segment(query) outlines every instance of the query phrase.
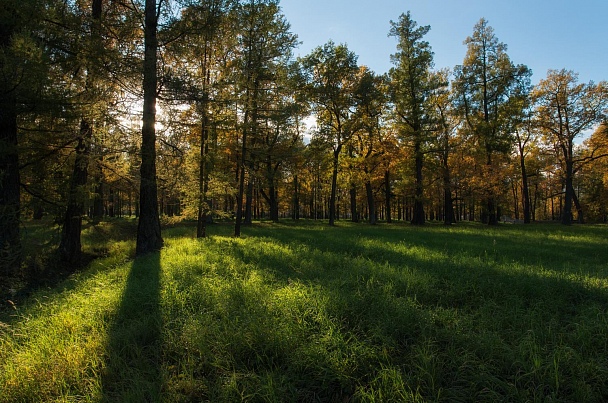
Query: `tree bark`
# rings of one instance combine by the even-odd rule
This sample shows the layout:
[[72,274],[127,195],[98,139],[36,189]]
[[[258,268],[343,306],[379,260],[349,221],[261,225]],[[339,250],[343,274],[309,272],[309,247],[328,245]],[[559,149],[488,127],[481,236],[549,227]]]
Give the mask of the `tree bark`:
[[522,178],[522,199],[523,205],[524,223],[528,225],[531,221],[531,216],[530,199],[529,190],[528,179],[525,162],[525,158],[522,151],[520,154],[520,163]]
[[357,190],[355,182],[351,182],[351,186],[349,192],[350,197],[351,215],[351,221],[357,223],[359,222],[359,218],[357,208]]
[[296,174],[293,179],[294,187],[293,213],[292,216],[294,220],[299,220],[300,218],[300,207],[299,190],[298,175]]
[[89,154],[89,146],[92,135],[92,126],[83,118],[80,123],[80,131],[76,148],[76,156],[72,176],[70,183],[68,198],[68,202],[63,224],[61,239],[59,247],[60,259],[72,265],[79,263],[82,252],[81,240],[82,218],[84,214],[84,189],[87,183],[88,176]]
[[420,150],[420,144],[417,143],[415,147],[415,191],[414,206],[413,217],[411,223],[414,225],[425,225],[425,217],[423,197],[423,156]]
[[566,162],[565,192],[564,199],[564,203],[562,213],[562,224],[567,225],[572,225],[572,204],[574,191],[573,184],[573,164],[571,159],[567,159]]
[[386,222],[388,223],[392,223],[391,210],[391,204],[392,192],[390,180],[390,171],[387,169],[385,172],[385,196],[386,218]]
[[366,180],[365,184],[368,207],[369,218],[368,220],[371,225],[377,225],[377,216],[375,203],[375,199],[373,193],[372,185],[370,181]]
[[163,245],[158,206],[158,197],[156,171],[156,136],[155,131],[156,109],[157,77],[157,50],[158,46],[157,35],[157,10],[156,0],[146,0],[145,9],[143,89],[144,94],[143,105],[141,160],[140,174],[141,178],[140,189],[140,213],[137,232],[136,255],[141,255],[161,249]]
[[444,225],[450,225],[456,222],[451,187],[451,178],[447,158],[442,158],[443,168],[443,180],[444,202]]
[[20,239],[20,182],[17,127],[16,101],[13,93],[3,94],[0,100],[0,275],[12,276],[19,272],[22,256],[22,249]]
[[332,181],[331,188],[331,192],[329,204],[329,226],[335,226],[336,206],[337,184],[338,169],[339,163],[339,155],[341,148],[340,144],[334,151],[333,156]]
[[575,207],[577,211],[577,222],[580,224],[584,224],[584,219],[582,207],[580,203],[577,195],[573,188],[572,190],[572,199]]
[[199,203],[198,210],[197,233],[197,238],[204,238],[206,235],[206,226],[208,221],[209,203],[207,198],[209,179],[209,168],[208,155],[209,151],[208,138],[208,121],[206,95],[205,93],[202,108],[201,138],[200,151],[199,180]]

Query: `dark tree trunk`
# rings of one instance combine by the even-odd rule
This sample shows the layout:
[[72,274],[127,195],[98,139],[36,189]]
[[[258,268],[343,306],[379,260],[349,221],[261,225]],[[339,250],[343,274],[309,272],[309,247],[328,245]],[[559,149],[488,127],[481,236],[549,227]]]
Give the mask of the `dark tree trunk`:
[[298,174],[294,175],[294,192],[293,209],[294,209],[292,217],[296,220],[299,220],[300,216],[300,206],[299,195],[299,191]]
[[372,185],[370,181],[366,180],[365,184],[366,192],[366,196],[367,200],[369,217],[368,219],[370,224],[375,225],[377,224],[377,216],[375,204],[375,198],[374,198]]
[[387,169],[385,172],[385,200],[386,216],[386,220],[387,224],[392,222],[391,211],[391,204],[392,192],[390,178],[390,171]]
[[141,177],[140,190],[140,213],[137,232],[136,254],[141,255],[161,249],[163,244],[159,217],[156,169],[156,153],[155,144],[156,140],[155,129],[156,107],[157,77],[157,13],[155,0],[146,0],[145,7],[144,53],[143,108],[141,158],[141,164],[140,173]]
[[[562,224],[567,225],[572,225],[572,204],[574,195],[573,178],[573,164],[571,159],[566,159],[566,165],[565,190],[564,203],[562,213]],[[572,155],[572,153],[569,154]]]
[[450,225],[456,222],[455,213],[451,188],[451,177],[448,162],[447,152],[442,158],[443,172],[443,181],[444,203],[444,225]]
[[71,180],[69,190],[67,207],[64,219],[59,250],[61,260],[73,265],[80,261],[82,252],[81,241],[82,217],[84,214],[84,189],[87,183],[89,158],[89,146],[92,135],[92,126],[83,118],[80,123],[80,134],[76,148],[76,156]]
[[520,163],[522,178],[522,197],[523,205],[524,223],[527,224],[531,222],[531,216],[530,199],[529,190],[528,179],[525,162],[525,158],[522,151],[520,154]]
[[[247,184],[246,194],[246,198],[244,216],[244,220],[243,225],[248,225],[246,226],[252,225],[253,217],[253,200],[254,182],[250,177]],[[251,167],[252,171],[253,173],[253,169]]]
[[414,206],[413,217],[411,223],[414,225],[423,225],[425,222],[425,217],[423,197],[423,156],[420,150],[420,145],[416,143],[415,158],[415,191]]
[[[490,189],[489,193],[485,201],[484,211],[482,213],[482,222],[483,222],[491,226],[498,225],[497,206],[496,201],[496,197],[493,189]],[[487,149],[487,162],[488,172],[492,173],[492,153],[490,149]]]
[[198,210],[197,233],[197,238],[204,238],[206,235],[206,227],[209,217],[209,203],[207,198],[209,178],[209,170],[208,155],[209,151],[208,140],[208,121],[206,96],[205,94],[205,100],[202,107],[203,113],[201,131],[200,158],[199,173],[199,203]]
[[[22,257],[22,248],[20,240],[20,183],[17,124],[17,101],[12,82],[2,82],[0,89],[0,277],[15,275],[19,273]],[[16,21],[0,21],[0,53],[4,53],[4,49],[10,46],[13,32],[16,28]],[[6,68],[3,62],[5,58],[0,58],[0,71]],[[17,10],[12,10],[15,14]],[[0,80],[5,78],[0,76]]]
[[241,154],[241,159],[239,165],[238,192],[236,200],[236,213],[234,237],[240,237],[241,233],[242,220],[243,216],[243,199],[245,191],[244,189],[245,175],[245,163],[244,165],[246,151],[247,129],[243,131],[242,147]]
[[270,217],[273,222],[278,223],[279,221],[278,195],[278,192],[274,186],[269,187],[269,197],[270,201],[269,203],[270,213]]
[[582,207],[580,204],[578,197],[573,188],[572,190],[572,199],[575,207],[577,211],[577,222],[580,224],[584,224],[584,219]]
[[351,182],[351,186],[349,191],[350,197],[351,217],[351,221],[356,223],[359,222],[359,215],[357,209],[357,191],[356,184]]
[[[90,146],[92,139],[93,129],[90,123],[86,118],[81,118],[80,125],[78,143],[76,147],[76,156],[71,180],[69,189],[67,206],[63,224],[62,233],[59,249],[60,259],[63,261],[73,265],[80,261],[82,252],[81,238],[82,222],[82,217],[85,212],[85,193],[84,189],[87,183],[90,150]],[[94,28],[91,34],[93,41],[97,38],[100,33],[98,31],[102,13],[102,0],[93,0],[92,5],[92,16]],[[85,88],[90,85],[87,81]],[[89,75],[88,80],[92,77]]]
[[331,194],[329,202],[329,225],[331,226],[335,225],[336,209],[337,182],[338,171],[339,159],[339,155],[341,147],[340,146],[334,151],[333,156],[332,182],[331,187]]
[[[0,276],[18,274],[22,257],[22,252],[19,227],[20,223],[20,185],[19,158],[17,146],[17,125],[16,102],[13,94],[1,94],[0,103],[0,249]],[[2,43],[2,48],[6,45]]]

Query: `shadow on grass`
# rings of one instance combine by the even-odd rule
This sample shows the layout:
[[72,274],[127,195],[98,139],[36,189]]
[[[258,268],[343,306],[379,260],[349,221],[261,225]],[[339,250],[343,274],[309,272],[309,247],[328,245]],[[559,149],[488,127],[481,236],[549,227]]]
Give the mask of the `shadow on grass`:
[[[562,401],[603,401],[607,394],[602,379],[605,375],[605,331],[601,325],[602,315],[608,305],[608,297],[602,288],[585,283],[602,274],[607,254],[596,245],[569,239],[575,232],[548,236],[513,238],[518,232],[481,229],[454,234],[439,228],[400,232],[396,230],[372,231],[364,227],[351,227],[338,230],[274,232],[258,231],[273,248],[262,245],[237,251],[246,267],[254,267],[276,281],[289,284],[295,281],[313,286],[327,297],[327,309],[340,326],[337,332],[365,341],[379,352],[385,347],[391,351],[390,357],[371,360],[372,373],[381,367],[399,369],[404,375],[405,382],[431,401],[440,395],[446,400],[518,401],[543,399],[548,396]],[[354,386],[340,388],[339,396],[350,398]],[[350,373],[355,382],[368,382],[368,378],[357,373]],[[366,367],[359,356],[349,368]],[[327,395],[326,385],[314,391],[318,395]]]
[[159,402],[162,383],[161,376],[161,331],[162,323],[160,307],[160,253],[156,252],[136,259],[132,265],[117,312],[110,325],[106,355],[106,364],[102,379],[102,400],[109,402]]

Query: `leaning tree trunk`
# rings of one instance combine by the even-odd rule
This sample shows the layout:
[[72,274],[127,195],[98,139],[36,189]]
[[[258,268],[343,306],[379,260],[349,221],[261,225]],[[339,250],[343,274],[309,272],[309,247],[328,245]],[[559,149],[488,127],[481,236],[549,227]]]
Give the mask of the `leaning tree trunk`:
[[157,192],[155,134],[156,102],[157,82],[157,23],[156,0],[146,0],[145,7],[145,22],[144,41],[145,45],[143,90],[144,94],[143,108],[141,157],[141,164],[140,173],[141,177],[140,190],[140,213],[137,232],[136,254],[140,255],[161,249],[163,244],[158,206]]
[[584,221],[583,210],[575,191],[574,192],[574,188],[572,188],[572,199],[575,207],[577,211],[577,222],[580,224],[584,224]]

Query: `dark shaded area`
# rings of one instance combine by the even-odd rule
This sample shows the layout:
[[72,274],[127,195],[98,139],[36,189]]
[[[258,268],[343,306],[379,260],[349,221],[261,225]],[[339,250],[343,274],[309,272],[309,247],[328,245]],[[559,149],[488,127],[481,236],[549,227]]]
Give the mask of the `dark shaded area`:
[[102,374],[102,383],[103,401],[112,402],[159,402],[162,385],[161,374],[161,333],[162,321],[160,307],[160,252],[155,252],[139,257],[133,262],[116,315],[112,320],[106,354],[106,364]]
[[69,280],[73,274],[86,270],[94,259],[106,257],[108,253],[108,248],[113,242],[134,239],[136,232],[136,225],[134,221],[118,219],[95,223],[91,221],[84,221],[81,228],[88,231],[86,238],[87,248],[82,252],[77,260],[71,263],[62,262],[57,249],[61,234],[54,223],[48,220],[27,221],[21,230],[24,260],[20,276],[0,277],[0,313],[13,311],[15,306],[19,306],[26,302],[29,296],[37,291],[45,288],[70,287]]

